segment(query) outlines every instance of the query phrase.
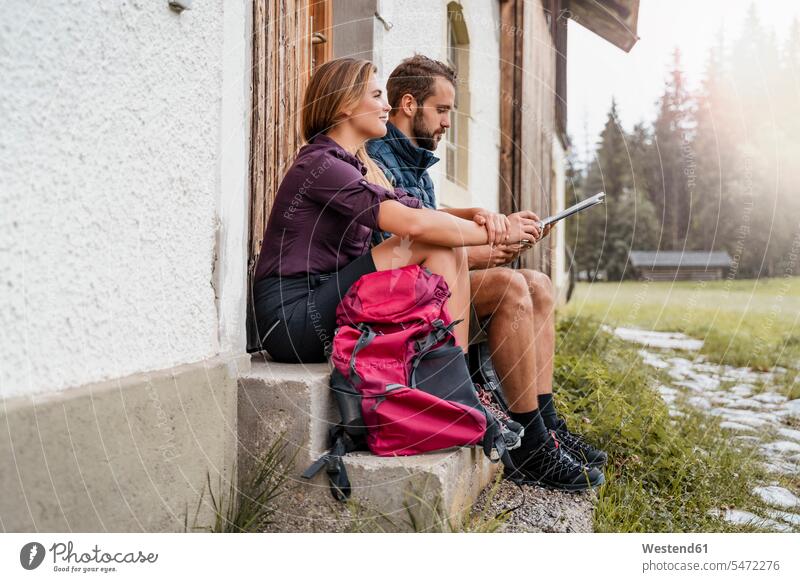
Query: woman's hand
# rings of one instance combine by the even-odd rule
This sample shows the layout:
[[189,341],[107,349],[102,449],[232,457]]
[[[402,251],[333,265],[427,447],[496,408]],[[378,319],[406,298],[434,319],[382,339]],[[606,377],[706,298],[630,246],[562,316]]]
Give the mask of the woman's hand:
[[510,233],[510,221],[505,215],[493,212],[483,209],[479,209],[473,216],[473,221],[477,224],[485,227],[488,235],[488,244],[492,245],[506,242]]
[[531,211],[524,210],[510,215],[507,217],[511,225],[508,241],[510,243],[518,243],[528,239],[531,243],[538,241],[542,234],[539,224],[539,217]]

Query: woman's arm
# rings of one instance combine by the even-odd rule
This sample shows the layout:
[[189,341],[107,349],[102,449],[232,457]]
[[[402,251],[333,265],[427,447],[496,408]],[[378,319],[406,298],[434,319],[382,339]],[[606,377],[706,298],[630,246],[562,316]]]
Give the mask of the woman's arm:
[[453,215],[466,220],[472,220],[475,215],[483,209],[475,207],[473,208],[439,208],[438,210],[445,213]]
[[[453,215],[435,210],[410,208],[396,201],[388,200],[379,204],[378,224],[381,229],[403,237],[448,247],[470,246],[487,244],[489,240],[487,229],[470,220],[466,220]],[[508,242],[517,242],[530,236],[537,237],[538,227],[535,221],[518,217],[511,221]]]
[[473,208],[440,208],[439,210],[466,220],[471,220],[477,224],[486,228],[488,235],[488,243],[493,244],[502,243],[506,241],[506,235],[509,234],[510,223],[508,219],[505,215],[486,210],[486,209],[475,207]]

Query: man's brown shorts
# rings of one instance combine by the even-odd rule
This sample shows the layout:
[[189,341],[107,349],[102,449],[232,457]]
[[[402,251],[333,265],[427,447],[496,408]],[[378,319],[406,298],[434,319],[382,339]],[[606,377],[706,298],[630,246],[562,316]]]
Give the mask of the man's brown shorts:
[[470,345],[488,340],[488,328],[490,320],[490,316],[486,317],[481,320],[479,320],[477,313],[472,303],[470,303],[469,312],[469,343]]

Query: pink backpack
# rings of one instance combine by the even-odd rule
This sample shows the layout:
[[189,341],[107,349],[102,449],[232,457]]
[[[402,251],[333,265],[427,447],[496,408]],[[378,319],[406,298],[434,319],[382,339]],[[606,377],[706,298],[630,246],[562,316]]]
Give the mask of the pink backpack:
[[410,455],[454,447],[482,444],[485,452],[494,462],[502,459],[507,466],[513,467],[507,450],[519,445],[521,433],[503,426],[480,403],[461,348],[457,345],[452,331],[457,321],[453,322],[444,304],[450,293],[444,278],[417,264],[400,268],[366,274],[354,283],[337,307],[337,326],[330,355],[332,370],[330,382],[341,416],[341,423],[331,428],[332,448],[304,473],[303,477],[310,478],[323,468],[327,468],[334,497],[342,501],[350,495],[350,486],[341,457],[349,451],[367,448],[378,456]]

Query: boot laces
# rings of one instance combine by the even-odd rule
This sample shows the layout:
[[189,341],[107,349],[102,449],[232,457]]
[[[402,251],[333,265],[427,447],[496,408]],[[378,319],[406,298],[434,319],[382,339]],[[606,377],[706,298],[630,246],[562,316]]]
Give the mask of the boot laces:
[[581,436],[575,434],[565,430],[558,435],[560,440],[566,445],[569,446],[582,448],[586,446],[585,442]]
[[548,448],[547,454],[553,461],[553,468],[570,471],[575,469],[579,469],[582,467],[581,463],[569,454],[565,449],[561,447],[558,439],[556,438],[555,431],[551,431],[551,435],[555,444],[554,448]]

